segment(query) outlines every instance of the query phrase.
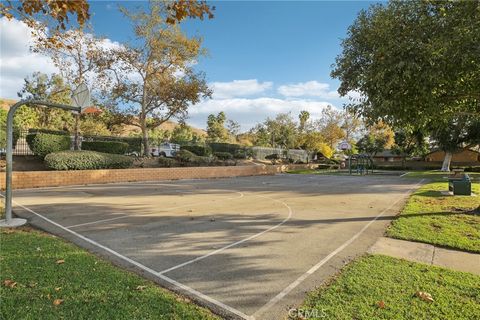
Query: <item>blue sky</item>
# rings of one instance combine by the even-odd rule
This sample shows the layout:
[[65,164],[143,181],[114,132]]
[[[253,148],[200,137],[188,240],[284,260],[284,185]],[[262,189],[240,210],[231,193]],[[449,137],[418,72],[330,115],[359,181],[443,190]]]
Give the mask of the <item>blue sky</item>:
[[[328,103],[339,109],[346,100],[339,98],[336,93],[338,81],[330,78],[331,65],[341,51],[340,42],[346,36],[348,27],[362,8],[366,8],[374,2],[361,1],[223,1],[210,3],[216,7],[214,20],[192,20],[182,23],[182,28],[189,34],[204,37],[204,46],[209,52],[208,56],[200,59],[195,67],[205,72],[207,80],[214,91],[214,98],[191,107],[189,123],[203,128],[208,114],[225,111],[228,117],[239,122],[245,130],[268,117],[272,117],[281,112],[291,112],[294,117],[302,110],[308,110],[315,118]],[[2,20],[1,42],[2,80],[0,96],[13,98],[24,77],[40,67],[45,72],[54,71],[53,67],[38,56],[34,59],[26,53],[7,48],[22,47],[20,27]],[[147,2],[127,1],[91,1],[91,22],[95,34],[120,43],[133,38],[130,24],[117,9],[118,4],[126,6],[142,6]],[[21,64],[18,57],[23,55],[26,63]],[[6,63],[15,60],[16,68]]]
[[[277,83],[290,83],[314,80],[338,84],[330,79],[330,67],[340,50],[340,39],[345,37],[347,29],[362,8],[366,8],[373,2],[362,1],[209,1],[216,7],[214,20],[191,20],[183,24],[183,29],[191,35],[198,35],[204,37],[204,46],[209,50],[209,56],[200,59],[198,69],[205,71],[209,81],[230,81],[234,79],[257,79],[261,81],[273,81]],[[96,34],[108,37],[112,40],[121,42],[131,38],[131,29],[116,8],[118,4],[128,6],[137,6],[141,3],[131,1],[109,2],[97,2],[92,2],[91,9],[93,14],[91,20]]]

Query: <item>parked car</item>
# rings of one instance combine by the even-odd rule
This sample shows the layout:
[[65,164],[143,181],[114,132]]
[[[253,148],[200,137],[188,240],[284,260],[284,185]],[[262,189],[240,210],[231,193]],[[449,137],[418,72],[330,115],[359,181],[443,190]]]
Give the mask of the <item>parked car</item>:
[[175,157],[176,153],[180,150],[180,146],[181,145],[172,143],[166,142],[162,143],[158,146],[152,147],[150,149],[150,155],[154,156],[165,157]]

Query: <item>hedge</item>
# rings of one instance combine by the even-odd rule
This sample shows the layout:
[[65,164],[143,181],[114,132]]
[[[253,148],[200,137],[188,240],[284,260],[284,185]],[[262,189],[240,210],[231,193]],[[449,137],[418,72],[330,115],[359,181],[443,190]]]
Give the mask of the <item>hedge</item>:
[[240,145],[236,144],[224,143],[215,143],[211,142],[213,143],[209,143],[209,145],[213,152],[227,152],[233,154],[234,154],[238,151],[236,150],[240,150],[245,149]]
[[69,150],[71,146],[71,139],[69,135],[61,134],[57,134],[34,132],[36,133],[29,133],[26,137],[27,144],[28,144],[30,149],[34,154],[34,155],[43,159],[47,155],[51,153],[65,150]]
[[174,167],[176,164],[176,160],[171,158],[163,157],[159,157],[158,160],[159,165],[162,167]]
[[131,153],[135,152],[137,153],[141,153],[142,147],[142,138],[140,137],[126,137],[104,136],[84,136],[84,138],[88,141],[108,141],[123,142],[128,144],[128,148],[126,152],[127,153]]
[[124,142],[116,141],[84,141],[81,146],[82,150],[98,151],[99,152],[115,154],[125,154],[127,151],[129,146],[128,143]]
[[204,146],[198,145],[186,145],[181,147],[182,150],[186,150],[191,152],[198,156],[208,156],[212,154],[212,150],[209,145]]
[[126,156],[114,154],[95,152],[97,151],[76,150],[78,151],[69,150],[67,151],[54,152],[49,154],[45,157],[45,163],[48,168],[55,170],[81,170],[104,169],[122,169],[131,167],[133,163],[133,158]]
[[233,159],[233,155],[231,153],[225,152],[216,152],[215,151],[214,156],[221,160],[229,160]]
[[214,158],[202,156],[198,156],[191,152],[187,150],[180,150],[176,155],[175,157],[181,164],[185,166],[192,165],[210,165],[214,163]]

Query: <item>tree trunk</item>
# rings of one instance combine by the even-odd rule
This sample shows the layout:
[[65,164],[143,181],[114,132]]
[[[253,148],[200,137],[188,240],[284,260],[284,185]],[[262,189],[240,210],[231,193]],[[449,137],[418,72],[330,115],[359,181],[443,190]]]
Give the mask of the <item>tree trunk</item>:
[[142,136],[143,151],[141,155],[150,157],[149,148],[148,133],[145,122],[144,124],[143,122],[141,126]]
[[442,166],[441,171],[448,172],[450,171],[450,165],[452,157],[452,152],[448,151],[446,152],[445,153],[445,158],[444,158]]

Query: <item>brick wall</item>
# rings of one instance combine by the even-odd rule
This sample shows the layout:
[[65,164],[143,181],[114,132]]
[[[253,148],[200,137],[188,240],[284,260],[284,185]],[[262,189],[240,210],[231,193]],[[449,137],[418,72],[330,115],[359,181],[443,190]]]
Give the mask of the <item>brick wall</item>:
[[[128,169],[98,170],[60,171],[21,171],[13,172],[13,189],[21,189],[60,186],[125,182],[151,181],[166,180],[191,179],[216,178],[234,177],[239,176],[271,175],[289,170],[311,168],[316,165],[261,165],[257,166],[239,166],[217,167],[198,167],[164,168]],[[5,172],[0,172],[0,186],[3,191],[5,188]]]

